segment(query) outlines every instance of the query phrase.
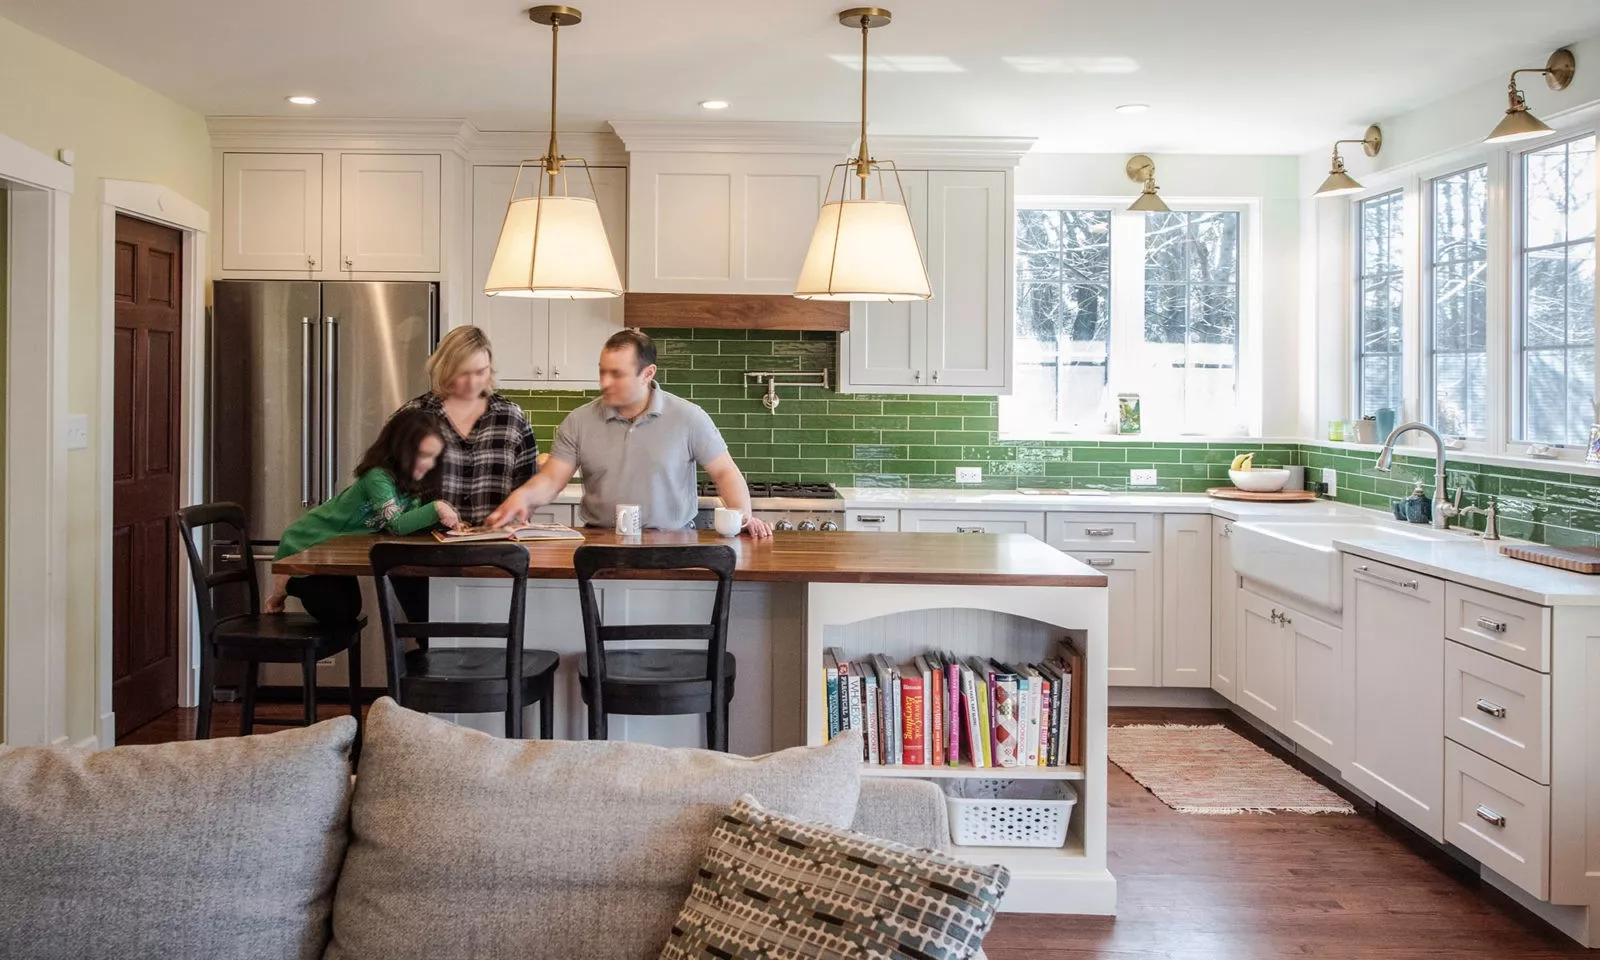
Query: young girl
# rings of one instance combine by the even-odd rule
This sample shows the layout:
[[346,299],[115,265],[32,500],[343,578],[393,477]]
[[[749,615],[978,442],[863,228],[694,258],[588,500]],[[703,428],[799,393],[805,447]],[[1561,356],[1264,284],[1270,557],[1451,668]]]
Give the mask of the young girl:
[[[276,558],[289,556],[342,535],[361,533],[411,534],[438,525],[455,528],[461,520],[451,505],[433,497],[438,488],[437,465],[445,444],[437,418],[417,410],[402,410],[389,420],[354,472],[358,480],[331,500],[310,511],[283,532]],[[356,619],[362,610],[359,586],[353,575],[274,576],[273,592],[264,605],[269,613],[283,612],[286,596],[297,597],[310,615],[325,623],[347,623]]]

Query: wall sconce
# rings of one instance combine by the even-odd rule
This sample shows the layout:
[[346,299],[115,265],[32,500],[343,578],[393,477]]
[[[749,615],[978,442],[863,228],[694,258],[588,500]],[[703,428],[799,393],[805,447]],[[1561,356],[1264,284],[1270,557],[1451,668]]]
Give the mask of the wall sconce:
[[1511,75],[1508,90],[1509,107],[1500,122],[1485,139],[1484,143],[1504,143],[1536,138],[1552,132],[1551,128],[1528,112],[1524,95],[1517,85],[1516,78],[1519,73],[1540,73],[1544,75],[1548,87],[1555,91],[1564,90],[1569,86],[1575,74],[1575,59],[1569,48],[1560,48],[1552,54],[1543,68],[1525,68],[1514,70]]
[[1158,187],[1155,181],[1155,165],[1151,157],[1141,154],[1129,158],[1124,170],[1131,181],[1144,184],[1141,195],[1127,209],[1137,212],[1170,212],[1170,208],[1158,195]]
[[1343,159],[1339,151],[1339,144],[1360,143],[1366,156],[1371,157],[1377,156],[1381,150],[1382,136],[1380,127],[1374,123],[1366,129],[1364,137],[1358,140],[1349,139],[1336,141],[1333,147],[1330,173],[1323,183],[1314,193],[1314,197],[1329,197],[1355,193],[1364,189],[1361,184],[1347,173]]

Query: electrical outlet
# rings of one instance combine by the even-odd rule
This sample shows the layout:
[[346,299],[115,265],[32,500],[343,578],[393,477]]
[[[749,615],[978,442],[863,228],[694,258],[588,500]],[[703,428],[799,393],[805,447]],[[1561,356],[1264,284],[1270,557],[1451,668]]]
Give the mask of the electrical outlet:
[[1337,497],[1337,475],[1336,470],[1329,468],[1324,468],[1321,475],[1327,496],[1332,497]]
[[1138,486],[1145,487],[1158,485],[1158,471],[1154,469],[1132,469],[1129,474],[1129,486]]
[[957,467],[955,471],[955,482],[959,484],[977,484],[982,482],[982,469],[978,467]]

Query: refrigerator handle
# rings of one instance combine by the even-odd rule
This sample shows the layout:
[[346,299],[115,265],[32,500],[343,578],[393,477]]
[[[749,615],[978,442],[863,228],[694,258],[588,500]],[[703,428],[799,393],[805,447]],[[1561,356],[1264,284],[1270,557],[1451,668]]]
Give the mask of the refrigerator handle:
[[336,460],[338,447],[338,319],[329,315],[325,320],[325,339],[323,357],[323,407],[324,421],[322,426],[323,448],[323,502],[332,499],[336,492],[337,472]]
[[313,390],[314,386],[313,357],[315,334],[315,323],[312,317],[302,317],[301,432],[301,506],[311,506],[313,497],[312,480]]

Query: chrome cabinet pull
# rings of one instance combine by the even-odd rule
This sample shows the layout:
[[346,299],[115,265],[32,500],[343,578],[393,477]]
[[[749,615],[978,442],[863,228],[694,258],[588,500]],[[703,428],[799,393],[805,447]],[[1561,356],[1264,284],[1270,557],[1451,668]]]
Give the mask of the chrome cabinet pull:
[[982,534],[986,532],[984,526],[965,526],[959,525],[955,528],[957,533],[966,534]]
[[1104,568],[1111,567],[1115,564],[1115,560],[1110,558],[1090,558],[1085,561],[1090,567]]
[[1508,623],[1494,621],[1484,617],[1477,617],[1476,622],[1477,626],[1487,631],[1498,633],[1505,633],[1508,627]]
[[1374,572],[1366,565],[1359,565],[1354,570],[1365,575],[1371,579],[1399,587],[1418,591],[1420,584],[1415,580],[1402,580],[1385,576]]
[[310,506],[312,502],[312,397],[314,385],[314,377],[312,367],[312,357],[315,335],[313,318],[302,317],[302,351],[301,404],[301,506]]
[[349,256],[344,256],[344,263],[347,269],[354,270],[354,264],[353,257]]
[[1231,538],[1233,534],[1233,525],[1230,523],[1224,525],[1220,535],[1224,538]]
[[880,524],[886,522],[886,516],[882,515],[860,515],[856,518],[858,522],[867,523]]
[[922,378],[922,374],[921,370],[916,370],[914,373],[914,382],[921,383]]
[[1476,816],[1482,820],[1496,827],[1504,828],[1507,822],[1505,816],[1484,805],[1479,804],[1475,811]]
[[936,369],[932,374],[931,378],[933,383],[936,384],[939,382],[939,373]]
[[1507,717],[1507,708],[1483,698],[1478,698],[1475,705],[1477,710],[1498,719]]
[[1084,528],[1084,535],[1091,537],[1108,537],[1113,536],[1115,532],[1113,528]]

